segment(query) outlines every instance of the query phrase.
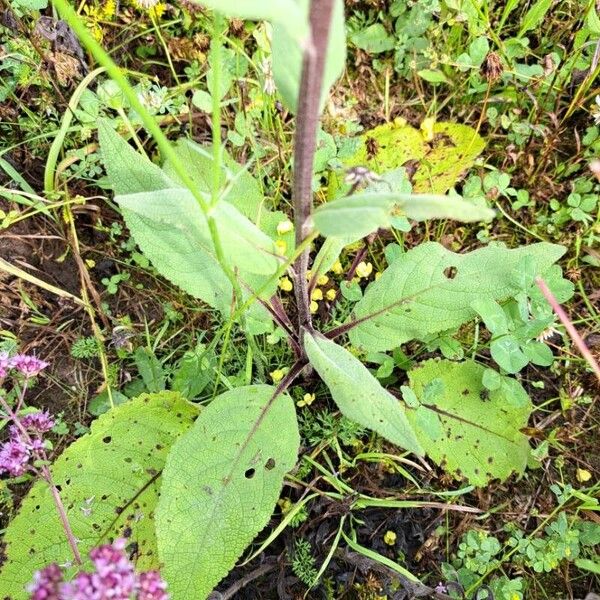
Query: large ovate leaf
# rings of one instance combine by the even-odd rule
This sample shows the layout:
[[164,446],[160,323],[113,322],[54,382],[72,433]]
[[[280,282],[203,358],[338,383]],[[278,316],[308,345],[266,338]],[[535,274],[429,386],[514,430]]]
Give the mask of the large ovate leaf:
[[377,380],[360,361],[347,350],[333,342],[317,334],[311,335],[307,333],[304,339],[304,345],[309,361],[329,388],[333,399],[346,417],[374,431],[394,444],[418,454],[422,454],[423,450],[412,427],[409,423],[400,402],[382,387]]
[[[443,122],[433,124],[433,139],[428,140],[423,132],[409,125],[401,118],[393,122],[379,126],[367,132],[360,137],[357,151],[350,157],[342,161],[345,167],[364,166],[381,175],[405,165],[409,164],[413,173],[411,177],[414,192],[423,193],[443,194],[456,184],[472,165],[485,146],[484,141],[474,129],[466,125]],[[333,174],[329,179],[328,198],[334,198],[344,194],[347,189],[340,176]]]
[[519,431],[526,426],[532,407],[529,397],[517,380],[497,374],[500,384],[493,392],[485,388],[482,381],[486,368],[472,361],[459,362],[430,360],[409,371],[410,388],[403,387],[403,396],[407,404],[406,415],[427,455],[436,463],[455,476],[465,478],[474,485],[481,486],[496,478],[504,480],[512,473],[522,473],[525,469],[529,452],[528,438]]
[[[137,551],[133,554],[139,570],[159,567],[153,518],[159,492],[161,474],[168,453],[175,439],[190,428],[199,411],[178,393],[162,392],[138,397],[104,414],[92,423],[91,431],[70,445],[51,467],[53,478],[60,491],[75,536],[79,541],[79,549],[84,557],[92,547],[118,537],[126,537]],[[29,597],[25,590],[35,571],[52,562],[63,564],[72,561],[72,555],[47,484],[40,481],[34,485],[23,501],[18,513],[8,526],[4,537],[6,559],[0,571],[0,597],[21,600]]]
[[[134,239],[159,273],[188,293],[226,314],[230,315],[233,296],[231,283],[217,260],[204,215],[187,188],[178,187],[178,181],[170,164],[163,170],[138,153],[104,120],[99,120],[99,138],[102,159],[125,221]],[[251,214],[262,211],[256,204],[255,181],[242,175],[241,184],[253,182],[242,197],[240,187],[233,186],[218,205],[214,212],[226,255],[231,264],[240,270],[239,277],[245,297],[265,284],[278,265],[273,242],[242,214],[237,210],[236,205]],[[179,158],[192,169],[199,166],[200,157],[204,155],[200,146],[182,142],[175,145]],[[249,309],[248,319],[254,323],[255,334],[268,329],[270,322],[269,314],[255,302]],[[205,188],[207,175],[205,168],[202,173],[196,172],[193,178],[201,193],[209,193]],[[241,168],[224,156],[224,161],[235,182]],[[276,281],[264,291],[264,298],[272,295],[276,288]],[[270,213],[270,228],[274,213]]]
[[[226,190],[221,199],[232,204],[244,215],[256,224],[264,203],[264,196],[256,179],[230,156],[225,149],[222,149],[222,171],[220,179],[220,188]],[[206,194],[210,194],[213,184],[213,169],[214,161],[213,150],[210,145],[203,146],[187,138],[183,138],[174,143],[173,148],[181,163],[185,165],[187,174],[197,186],[200,191]],[[184,187],[172,164],[167,160],[163,166],[163,170],[171,180]]]
[[98,119],[98,130],[100,153],[111,186],[116,195],[120,195],[171,188],[177,185],[156,165],[138,153],[117,133],[106,119]]
[[[120,196],[116,196],[115,200],[121,208],[161,227],[168,226],[178,234],[186,236],[192,244],[197,245],[201,252],[216,256],[207,220],[196,200],[188,190],[180,188],[173,188]],[[212,212],[226,259],[232,267],[246,273],[271,275],[279,268],[274,242],[228,202],[219,202]],[[143,250],[143,241],[136,239]]]
[[[293,113],[297,108],[300,85],[303,56],[302,46],[284,23],[275,23],[273,27],[272,44],[272,52],[273,74],[277,87],[285,104]],[[346,49],[344,9],[343,0],[335,0],[327,51],[322,88],[322,106],[327,99],[330,88],[340,76],[345,67]],[[299,8],[302,12],[306,21],[308,18],[309,0],[296,0]]]
[[193,428],[174,445],[166,465],[156,519],[159,555],[163,565],[162,573],[168,582],[172,600],[203,600],[218,582],[230,571],[245,548],[268,522],[280,493],[284,476],[295,464],[300,442],[294,404],[287,394],[275,395],[275,388],[267,385],[255,385],[235,389],[218,396],[202,411]]
[[318,208],[314,214],[315,226],[323,236],[347,237],[351,236],[362,237],[380,228],[388,229],[393,225],[392,218],[401,216],[418,221],[433,219],[451,219],[464,222],[485,221],[492,219],[495,214],[493,210],[467,202],[458,197],[424,194],[403,194],[391,192],[365,192],[329,202]]
[[427,242],[398,257],[368,289],[356,308],[351,318],[359,323],[349,331],[352,344],[368,351],[383,351],[392,349],[407,341],[453,329],[474,318],[477,314],[472,304],[479,299],[504,300],[521,291],[519,276],[524,259],[530,261],[534,272],[542,275],[566,252],[564,247],[547,243],[541,243],[510,250],[500,244],[493,244],[466,254],[455,254],[437,243]]

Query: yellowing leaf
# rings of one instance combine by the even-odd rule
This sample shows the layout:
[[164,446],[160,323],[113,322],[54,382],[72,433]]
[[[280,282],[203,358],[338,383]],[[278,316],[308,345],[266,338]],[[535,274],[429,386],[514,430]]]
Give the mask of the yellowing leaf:
[[458,362],[429,360],[408,372],[411,388],[419,401],[419,405],[407,406],[407,417],[426,453],[433,461],[455,476],[465,478],[474,485],[481,486],[493,478],[505,479],[513,472],[522,473],[525,468],[529,452],[528,438],[519,431],[527,425],[532,406],[527,393],[515,379],[500,376],[503,384],[496,390],[490,391],[483,386],[482,379],[485,367],[472,361]]

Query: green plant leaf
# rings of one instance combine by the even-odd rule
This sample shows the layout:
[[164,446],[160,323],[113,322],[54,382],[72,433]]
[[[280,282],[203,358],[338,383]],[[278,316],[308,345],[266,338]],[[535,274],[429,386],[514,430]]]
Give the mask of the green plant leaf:
[[[191,193],[184,188],[173,188],[115,197],[115,201],[128,213],[133,213],[147,223],[151,223],[164,230],[165,226],[178,235],[185,237],[203,253],[208,254],[216,259],[216,253],[210,236],[209,225],[200,207]],[[279,264],[275,246],[272,240],[245,217],[230,203],[222,201],[211,211],[217,227],[225,256],[231,266],[243,272],[264,275],[272,275],[277,269]],[[182,263],[176,266],[182,269],[186,267],[186,262],[193,260],[193,257],[186,257]],[[137,239],[134,233],[137,244],[144,250],[144,240]]]
[[314,225],[322,235],[359,239],[365,236],[381,227],[389,228],[392,205],[389,198],[375,194],[362,194],[332,201],[320,206],[313,214]]
[[[175,392],[161,392],[136,398],[104,414],[92,423],[91,431],[70,445],[50,468],[59,489],[83,557],[93,547],[115,537],[127,537],[130,542],[137,544],[136,565],[141,570],[159,567],[153,519],[159,491],[160,478],[167,454],[175,439],[191,426],[199,411]],[[63,564],[73,559],[49,489],[45,482],[40,481],[34,485],[23,501],[18,513],[10,523],[4,536],[6,561],[0,570],[0,597],[21,600],[29,597],[25,590],[35,571],[52,562]]]
[[174,373],[171,383],[171,389],[180,393],[185,397],[190,400],[198,396],[214,378],[217,365],[217,357],[212,349],[207,349],[204,344],[199,343],[194,350],[186,352],[181,359],[177,369]]
[[350,41],[358,48],[370,54],[375,54],[388,51],[393,49],[395,45],[394,37],[388,33],[384,26],[380,23],[376,23],[356,32],[350,36]]
[[450,82],[443,72],[439,70],[435,69],[423,69],[417,72],[417,73],[421,78],[430,83],[434,83],[435,84],[440,83],[444,83],[449,84]]
[[522,347],[523,352],[532,363],[541,366],[547,367],[552,365],[554,358],[552,351],[546,344],[538,341],[530,341]]
[[176,187],[175,183],[155,164],[135,151],[113,128],[107,119],[98,119],[98,130],[100,154],[111,187],[117,195],[121,195]]
[[306,352],[311,364],[329,388],[334,400],[344,415],[355,422],[376,432],[393,443],[416,454],[422,454],[422,449],[399,401],[382,387],[378,381],[360,361],[344,348],[321,336],[306,333],[304,344]]
[[[483,140],[473,128],[460,124],[438,122],[433,125],[434,139],[427,141],[422,132],[409,125],[401,118],[366,132],[358,138],[358,148],[352,155],[342,161],[344,167],[365,166],[380,175],[396,170],[411,160],[415,171],[411,178],[414,192],[423,193],[443,194],[456,184],[473,164],[475,159],[482,151],[485,145]],[[344,184],[342,174],[333,173],[329,177],[328,198],[332,199],[345,195],[350,187]]]
[[156,518],[159,555],[163,565],[162,574],[166,578],[173,600],[203,599],[230,570],[246,547],[268,522],[280,493],[284,476],[295,464],[300,442],[293,400],[286,394],[275,396],[275,388],[267,385],[255,385],[235,389],[218,396],[204,409],[191,430],[175,444],[167,460]]
[[492,219],[495,214],[493,210],[464,201],[460,197],[420,194],[403,194],[392,192],[365,192],[324,204],[316,210],[313,217],[316,228],[325,236],[356,237],[363,237],[379,228],[390,229],[394,217],[402,216],[417,221],[433,219],[450,219],[464,222],[485,221]]
[[490,353],[495,362],[503,369],[509,373],[515,374],[522,370],[528,364],[529,360],[523,352],[517,339],[513,335],[509,334],[496,339],[492,340],[490,344]]
[[[297,104],[300,87],[301,73],[303,56],[302,45],[298,43],[297,37],[293,36],[285,23],[275,23],[273,27],[272,42],[272,64],[274,80],[278,89],[287,108],[293,112],[297,111]],[[325,104],[331,87],[340,76],[345,68],[346,48],[344,9],[343,0],[335,0],[323,79],[322,90],[321,107]],[[309,0],[296,0],[305,20],[308,20]]]
[[[253,222],[259,224],[260,211],[264,211],[264,196],[258,182],[247,169],[239,164],[223,149],[222,158],[223,167],[220,179],[220,187],[224,192],[221,199],[230,203],[245,216]],[[204,146],[186,138],[181,138],[173,146],[175,152],[182,164],[186,165],[188,175],[197,186],[200,191],[206,194],[211,194],[213,182],[213,172],[214,158],[212,146],[208,145]],[[171,163],[167,160],[163,165],[163,170],[170,180],[176,182],[180,187],[184,187]]]
[[[407,404],[406,415],[427,455],[436,463],[455,476],[464,477],[473,485],[482,486],[494,478],[505,479],[513,472],[522,473],[526,466],[529,450],[528,438],[519,431],[527,425],[532,406],[526,391],[516,380],[498,375],[501,379],[501,384],[497,389],[491,390],[485,388],[482,381],[486,368],[472,361],[458,363],[445,360],[429,360],[409,371],[410,386],[420,403],[416,408]],[[432,382],[438,383],[432,390]]]
[[566,251],[562,246],[541,243],[510,250],[499,244],[493,244],[466,254],[456,254],[433,242],[427,242],[402,255],[389,266],[378,280],[369,286],[363,298],[356,306],[351,319],[359,323],[349,331],[352,344],[367,351],[383,351],[390,350],[411,339],[422,339],[428,335],[454,329],[477,316],[471,304],[478,299],[506,300],[520,291],[514,276],[523,257],[531,256],[537,272],[543,275]]
[[546,14],[550,8],[554,0],[536,0],[535,2],[527,12],[521,21],[521,25],[517,37],[522,37],[527,32],[537,27],[543,20]]
[[508,332],[508,319],[502,307],[493,299],[489,297],[484,297],[476,299],[472,304],[472,307],[482,319],[490,332],[496,335],[502,335]]
[[302,11],[295,0],[194,0],[208,8],[218,11],[228,17],[256,20],[266,20],[281,24],[288,28],[289,34],[299,40],[304,39],[308,33],[308,24],[306,16]]
[[152,351],[143,347],[138,347],[134,354],[134,359],[139,373],[142,378],[147,391],[152,392],[159,392],[165,389],[165,376],[160,362]]
[[338,259],[344,247],[357,241],[361,238],[351,237],[330,237],[325,239],[314,260],[311,272],[314,277],[327,273]]
[[[139,154],[115,132],[107,121],[99,120],[99,135],[101,154],[110,183],[114,190],[125,221],[134,239],[159,273],[193,296],[229,315],[233,294],[231,284],[217,260],[205,217],[191,193],[169,177],[170,168],[167,164],[164,171]],[[240,276],[246,296],[263,284],[278,264],[272,241],[241,214],[232,203],[222,200],[214,211],[228,258],[243,271]],[[177,144],[178,153],[189,165],[198,167],[204,153],[200,146],[189,143]],[[256,205],[256,191],[252,191],[252,184],[242,176],[242,185],[251,184],[245,200],[235,200],[249,215],[260,209]],[[256,302],[250,307],[248,318],[264,328],[270,321],[268,313]],[[205,169],[193,175],[201,191],[207,173]],[[225,157],[224,162],[233,172],[234,179],[238,176],[240,168]],[[263,295],[267,298],[274,293],[276,286],[276,281]],[[276,213],[270,213],[269,228],[277,217]],[[231,193],[226,194],[227,201],[235,197]]]

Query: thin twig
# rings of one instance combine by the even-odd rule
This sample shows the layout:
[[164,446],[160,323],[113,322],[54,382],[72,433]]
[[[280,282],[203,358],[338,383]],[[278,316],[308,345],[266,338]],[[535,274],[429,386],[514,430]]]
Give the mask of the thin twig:
[[587,346],[570,319],[553,294],[542,277],[537,277],[535,281],[538,287],[566,329],[570,337],[592,369],[600,383],[600,366]]
[[228,589],[221,593],[217,592],[213,592],[209,598],[209,600],[228,600],[235,597],[236,594],[253,581],[265,575],[273,570],[277,567],[277,561],[273,561],[262,565],[252,571],[245,576],[234,583]]

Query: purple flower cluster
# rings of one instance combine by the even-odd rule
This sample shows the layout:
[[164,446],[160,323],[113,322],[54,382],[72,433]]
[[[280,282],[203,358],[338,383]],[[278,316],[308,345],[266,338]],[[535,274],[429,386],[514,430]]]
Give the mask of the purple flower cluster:
[[73,581],[65,582],[59,567],[55,564],[50,565],[37,573],[29,590],[31,595],[29,600],[168,600],[169,596],[166,592],[166,585],[157,571],[152,571],[136,574],[124,551],[126,540],[118,539],[111,545],[104,545],[92,550],[89,555],[94,567],[94,572],[80,572]]
[[6,376],[12,368],[17,371],[26,378],[36,377],[42,370],[46,368],[49,364],[33,355],[19,354],[9,358],[7,353],[0,353],[0,378]]
[[19,419],[19,425],[15,424],[11,425],[9,440],[0,446],[0,475],[7,473],[13,477],[21,476],[26,472],[31,458],[44,449],[43,434],[49,431],[54,425],[54,419],[46,412],[37,412],[28,414]]

